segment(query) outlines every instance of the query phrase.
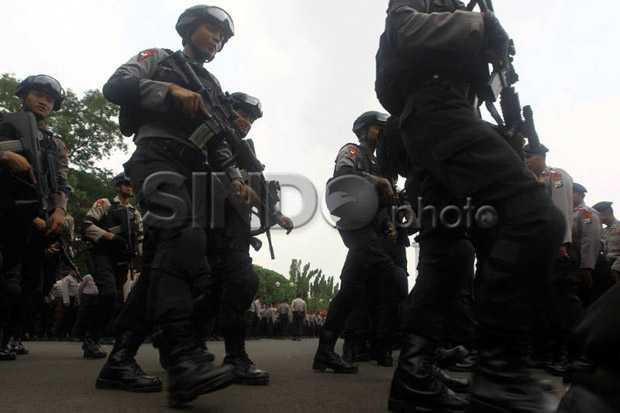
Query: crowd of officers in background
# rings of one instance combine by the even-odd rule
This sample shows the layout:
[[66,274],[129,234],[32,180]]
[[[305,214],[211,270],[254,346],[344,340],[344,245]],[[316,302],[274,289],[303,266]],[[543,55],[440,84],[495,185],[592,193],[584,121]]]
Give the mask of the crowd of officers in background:
[[[45,196],[62,206],[57,207],[50,201],[49,211],[36,210],[32,225],[36,231],[27,230],[23,237],[23,250],[11,249],[10,238],[2,238],[3,263],[0,281],[1,302],[0,323],[0,361],[13,361],[19,355],[30,354],[23,341],[36,340],[83,340],[83,356],[87,359],[98,359],[108,356],[100,347],[102,342],[110,343],[113,339],[112,322],[140,276],[143,238],[143,226],[141,213],[133,204],[133,190],[130,179],[124,172],[111,179],[115,197],[96,200],[81,222],[77,223],[67,210],[67,200],[73,190],[67,182],[67,153],[61,138],[47,126],[47,119],[51,111],[60,109],[65,93],[58,80],[46,75],[28,76],[18,87],[16,94],[23,102],[22,114],[32,113],[42,134],[38,139],[42,140],[38,155],[46,160],[40,179],[55,180],[53,192],[48,186]],[[248,335],[255,337],[317,336],[324,317],[317,313],[306,313],[305,303],[299,296],[291,304],[283,303],[263,305],[258,298],[247,311]],[[34,170],[27,159],[28,152],[0,146],[3,183],[14,184],[8,179],[20,179],[19,174],[31,174]],[[18,125],[9,122],[1,122],[0,141],[12,142],[21,137]],[[87,273],[81,274],[75,262],[78,244],[87,255]],[[18,198],[23,196],[17,184],[37,188],[36,177],[33,182],[19,181],[8,189],[9,195]],[[17,204],[3,206],[3,216],[10,217],[12,212],[22,213]],[[213,319],[211,337],[222,338],[217,323]]]
[[[234,195],[257,207],[260,196],[247,184],[226,140],[210,143],[209,151],[199,151],[188,143],[206,110],[191,77],[208,84],[207,91],[220,90],[219,82],[202,65],[211,61],[235,32],[231,17],[221,8],[197,5],[181,14],[176,28],[183,40],[183,52],[147,49],[119,68],[104,87],[104,96],[122,107],[121,122],[136,133],[137,150],[125,167],[131,174],[114,177],[115,198],[97,200],[81,223],[74,223],[68,212],[67,153],[62,140],[46,125],[49,114],[61,107],[65,93],[57,80],[45,75],[28,76],[16,89],[24,110],[0,118],[0,179],[10,201],[0,204],[0,221],[6,224],[1,235],[0,308],[0,361],[28,353],[24,339],[44,335],[74,335],[83,339],[83,354],[88,360],[107,357],[100,345],[102,337],[112,333],[117,341],[97,380],[97,387],[146,392],[162,391],[160,379],[145,375],[133,357],[151,332],[169,378],[170,406],[179,406],[230,384],[269,384],[269,373],[256,367],[244,348],[246,336],[320,336],[313,369],[357,374],[356,362],[374,360],[381,366],[393,366],[392,350],[401,343],[401,352],[390,395],[389,409],[399,412],[417,409],[463,411],[469,403],[455,393],[467,393],[469,381],[452,377],[444,370],[476,371],[472,396],[477,405],[495,404],[506,411],[541,411],[540,390],[522,370],[521,353],[526,342],[529,366],[572,380],[577,373],[593,371],[597,363],[571,344],[571,333],[620,277],[620,226],[609,201],[586,205],[586,186],[576,183],[565,170],[546,165],[547,148],[541,145],[523,147],[529,173],[495,129],[478,119],[448,70],[418,74],[421,83],[411,82],[402,70],[402,47],[416,51],[421,20],[442,17],[444,24],[468,33],[485,32],[484,46],[490,54],[505,51],[509,38],[493,14],[467,12],[459,1],[448,7],[393,0],[388,11],[388,22],[379,55],[377,93],[383,105],[400,119],[378,112],[365,112],[355,121],[353,131],[360,142],[347,144],[339,150],[332,179],[351,189],[361,177],[387,203],[416,198],[396,188],[397,176],[423,178],[416,189],[444,206],[468,192],[495,203],[512,220],[500,221],[498,233],[477,238],[468,232],[429,227],[402,229],[383,208],[360,228],[350,214],[341,210],[338,229],[349,252],[341,273],[341,288],[326,315],[309,313],[301,296],[291,302],[266,305],[255,298],[258,280],[251,267],[249,227],[231,213],[234,196],[227,199],[227,226],[208,239],[185,221],[173,230],[158,228],[144,229],[140,211],[130,202],[134,192],[151,173],[174,170],[187,177],[209,165],[228,176]],[[237,92],[235,130],[244,139],[263,112],[258,99]],[[395,132],[410,157],[400,169],[397,161],[381,164],[374,152]],[[405,249],[416,231],[422,250],[415,291],[407,297],[407,263]],[[72,241],[77,231],[89,244],[89,275],[81,275],[72,260]],[[223,367],[214,367],[204,339],[222,334],[227,352]],[[524,308],[529,285],[535,285],[536,322],[517,311]],[[276,211],[271,221],[291,231],[292,221]],[[483,293],[474,298],[474,256],[482,269],[476,276]],[[461,36],[438,35],[432,24],[423,27],[448,44]],[[344,356],[335,353],[336,340],[345,336]],[[115,315],[120,315],[116,331],[106,331]],[[550,279],[542,266],[554,256]],[[454,145],[433,147],[442,136]],[[177,195],[190,202],[192,195],[182,188]],[[141,193],[141,206],[157,210]],[[217,321],[209,310],[215,303],[220,312]],[[486,310],[473,315],[474,300]],[[228,230],[237,225],[242,229],[231,238]],[[562,240],[555,252],[555,231]],[[441,63],[433,62],[433,70],[445,69]],[[439,112],[442,122],[429,122]],[[540,283],[530,283],[539,271]],[[147,266],[136,265],[142,255]],[[405,91],[413,98],[405,105]],[[521,341],[528,330],[531,340]]]

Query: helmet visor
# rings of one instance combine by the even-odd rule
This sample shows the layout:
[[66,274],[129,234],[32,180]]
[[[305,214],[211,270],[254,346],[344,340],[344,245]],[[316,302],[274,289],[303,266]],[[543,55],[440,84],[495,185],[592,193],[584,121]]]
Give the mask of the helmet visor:
[[243,93],[237,93],[232,96],[235,103],[235,105],[248,112],[257,118],[262,117],[263,113],[261,101],[257,98]]
[[223,9],[215,6],[210,6],[206,11],[206,15],[219,24],[224,28],[226,32],[227,38],[234,36],[235,30],[234,23],[231,16]]
[[62,99],[64,96],[64,91],[62,87],[58,81],[54,78],[50,76],[46,75],[37,75],[33,76],[30,82],[32,88],[40,88],[49,91],[53,93],[57,99]]
[[381,124],[382,124],[386,123],[389,117],[389,115],[384,113],[378,113],[376,117],[376,121]]

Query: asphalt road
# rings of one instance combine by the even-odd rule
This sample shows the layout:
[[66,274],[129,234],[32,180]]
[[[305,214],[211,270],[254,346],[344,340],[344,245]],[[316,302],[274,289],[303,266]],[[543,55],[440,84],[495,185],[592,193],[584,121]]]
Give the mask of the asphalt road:
[[[386,412],[386,401],[393,369],[380,367],[371,363],[361,363],[359,375],[354,376],[314,373],[310,367],[317,342],[314,338],[298,342],[262,339],[248,342],[248,351],[258,366],[271,371],[272,381],[269,386],[231,386],[223,390],[197,399],[187,411],[193,412],[228,413],[366,412]],[[50,342],[25,343],[32,353],[12,362],[0,362],[0,413],[50,412],[54,413],[115,412],[172,412],[167,406],[166,393],[138,394],[115,391],[96,390],[94,385],[96,376],[104,361],[81,359],[80,343]],[[141,348],[138,360],[146,372],[165,378],[163,370],[159,367],[157,353],[150,344]],[[217,361],[221,361],[223,356],[223,342],[210,343],[210,350],[216,354]],[[556,380],[554,386],[559,387]]]

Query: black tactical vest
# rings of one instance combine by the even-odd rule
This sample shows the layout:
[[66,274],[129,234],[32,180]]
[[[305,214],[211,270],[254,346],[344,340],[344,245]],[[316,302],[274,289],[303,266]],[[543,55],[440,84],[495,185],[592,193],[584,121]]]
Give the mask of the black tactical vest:
[[134,245],[137,239],[137,233],[138,229],[135,220],[135,213],[133,209],[128,207],[123,206],[120,202],[112,201],[111,206],[106,215],[98,222],[97,226],[107,231],[109,231],[114,228],[119,228],[120,232],[112,231],[116,234],[119,235]]
[[[125,136],[131,136],[137,132],[142,125],[149,123],[165,124],[167,129],[189,137],[201,123],[200,120],[186,116],[179,107],[165,113],[152,111],[139,107],[129,106],[122,106],[120,113],[119,120],[121,131]],[[190,80],[177,62],[181,59],[187,59],[181,51],[174,52],[164,49],[169,55],[160,62],[152,80],[157,81],[172,83],[192,91],[199,92]],[[222,90],[218,80],[202,66],[189,60],[190,64],[206,88],[210,90]]]
[[[389,113],[396,116],[401,114],[407,100],[408,95],[417,87],[429,81],[436,74],[448,79],[457,79],[459,83],[463,81],[464,70],[443,56],[422,56],[414,62],[410,61],[404,61],[396,47],[396,40],[391,30],[390,19],[388,15],[386,30],[380,38],[380,46],[376,56],[376,74],[375,91],[380,102]],[[462,2],[455,0],[393,0],[390,4],[388,13],[399,7],[408,6],[422,13],[443,12],[450,12],[466,9]]]
[[[33,166],[34,171],[38,180],[37,185],[42,210],[47,210],[47,198],[51,193],[58,192],[56,164],[59,156],[58,147],[54,139],[54,135],[51,131],[40,129],[35,124],[30,122],[35,122],[32,114],[24,111],[8,114],[4,116],[0,113],[0,140],[6,141],[17,140],[21,140],[25,148],[36,149],[36,154],[29,151],[21,152]],[[29,138],[36,140],[36,148],[31,148],[31,145],[26,143],[26,133],[35,135]],[[40,170],[36,170],[36,165],[40,165]],[[36,159],[31,158],[36,155]]]

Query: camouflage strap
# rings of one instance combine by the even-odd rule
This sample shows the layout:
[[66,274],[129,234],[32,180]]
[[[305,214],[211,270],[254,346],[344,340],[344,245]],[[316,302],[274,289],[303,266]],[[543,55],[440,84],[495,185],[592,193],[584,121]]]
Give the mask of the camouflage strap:
[[20,141],[22,140],[2,140],[2,138],[0,138],[0,151],[22,152],[24,151],[24,147],[22,142]]
[[116,226],[115,226],[108,229],[107,231],[113,234],[118,235],[122,233],[122,226],[120,225]]

